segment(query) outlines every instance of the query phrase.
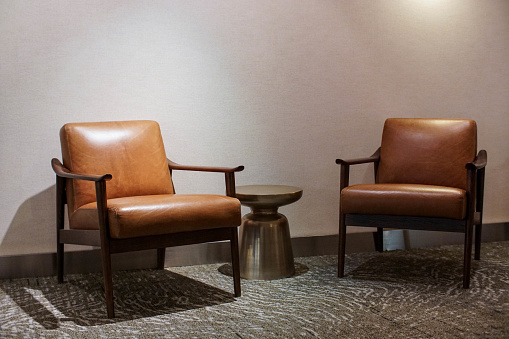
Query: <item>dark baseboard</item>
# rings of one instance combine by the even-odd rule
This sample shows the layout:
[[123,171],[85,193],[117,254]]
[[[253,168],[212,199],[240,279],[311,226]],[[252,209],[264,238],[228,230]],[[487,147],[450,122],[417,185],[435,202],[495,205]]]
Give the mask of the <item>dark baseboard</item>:
[[[7,279],[37,277],[56,275],[56,253],[51,253],[7,256],[0,257],[0,279]],[[225,242],[211,243],[167,248],[165,266],[169,267],[230,262],[229,243]],[[429,247],[451,244],[463,244],[463,234],[457,233],[399,230],[384,231],[384,249],[387,250]],[[292,238],[292,244],[294,257],[299,257],[323,255],[337,255],[338,235],[308,237]],[[99,250],[65,252],[64,269],[65,274],[97,272],[101,271]],[[156,250],[151,250],[112,255],[112,265],[114,270],[155,268],[156,262]],[[346,252],[350,253],[374,251],[374,244],[372,232],[347,234]],[[483,225],[483,242],[504,241],[509,240],[509,223],[498,223]]]

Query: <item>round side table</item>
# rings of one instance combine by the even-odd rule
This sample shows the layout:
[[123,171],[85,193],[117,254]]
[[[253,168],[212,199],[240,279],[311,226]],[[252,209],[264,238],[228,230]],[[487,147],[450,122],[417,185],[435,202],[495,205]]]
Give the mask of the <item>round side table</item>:
[[278,279],[292,276],[295,272],[288,220],[284,215],[278,212],[279,207],[295,202],[302,197],[302,189],[298,187],[279,185],[247,185],[236,187],[236,196],[242,204],[251,208],[251,212],[243,217],[241,229],[240,254],[240,274],[242,278],[248,279],[267,280]]

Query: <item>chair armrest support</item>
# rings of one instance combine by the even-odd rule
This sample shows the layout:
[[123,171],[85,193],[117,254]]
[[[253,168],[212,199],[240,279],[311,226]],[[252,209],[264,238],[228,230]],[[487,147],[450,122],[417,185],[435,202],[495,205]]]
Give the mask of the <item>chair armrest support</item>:
[[336,159],[336,164],[341,165],[352,165],[368,163],[376,162],[380,160],[380,148],[378,148],[376,152],[371,155],[372,156],[366,158],[348,159]]
[[485,150],[481,150],[473,161],[466,164],[466,168],[470,170],[479,170],[485,168],[487,163],[487,153]]
[[[57,176],[57,188],[58,186],[59,178],[75,179],[82,180],[91,181],[95,183],[96,197],[99,220],[99,225],[101,240],[101,245],[103,248],[109,248],[109,223],[107,217],[107,205],[106,182],[112,179],[112,174],[96,175],[86,175],[74,173],[62,165],[59,159],[53,158],[51,162],[53,169]],[[63,221],[63,209],[60,215]],[[60,181],[61,184],[66,181]],[[62,186],[60,189],[65,190]]]
[[230,173],[239,172],[243,170],[244,170],[244,166],[230,167],[218,167],[198,166],[182,165],[174,162],[168,159],[167,160],[169,169],[172,170],[183,170],[194,171],[213,172]]
[[379,147],[370,157],[366,158],[362,158],[346,160],[342,159],[336,159],[336,164],[341,165],[340,172],[340,193],[345,187],[349,186],[349,177],[350,165],[362,164],[369,163],[375,163],[375,172],[378,163],[380,159],[380,152],[381,148]]
[[102,181],[107,181],[112,179],[112,174],[96,175],[87,175],[74,173],[69,170],[63,166],[59,159],[53,158],[51,162],[52,167],[57,176],[70,179],[77,179],[91,181],[95,182]]
[[484,196],[485,168],[487,164],[487,153],[485,150],[481,150],[473,161],[466,164],[467,174],[467,190],[470,196],[476,198],[470,199],[469,213],[473,214],[470,216],[476,225],[482,225],[483,204]]

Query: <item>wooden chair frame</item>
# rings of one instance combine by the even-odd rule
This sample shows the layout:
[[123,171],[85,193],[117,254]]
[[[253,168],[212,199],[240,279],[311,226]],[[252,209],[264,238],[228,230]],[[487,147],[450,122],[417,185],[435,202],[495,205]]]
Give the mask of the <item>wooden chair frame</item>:
[[[237,227],[211,229],[123,239],[115,239],[110,237],[107,207],[106,182],[112,179],[111,174],[95,175],[73,173],[63,166],[59,159],[53,158],[51,164],[56,175],[56,203],[57,253],[57,277],[58,283],[63,283],[64,257],[64,244],[74,244],[100,247],[107,312],[109,318],[115,318],[114,306],[112,272],[111,265],[111,254],[151,249],[157,249],[157,269],[164,269],[165,247],[229,240],[230,242],[235,298],[241,295],[238,236]],[[65,204],[67,203],[66,190],[66,179],[91,181],[95,183],[96,197],[99,220],[99,230],[90,230],[64,229]],[[169,171],[178,170],[213,172],[221,172],[225,174],[226,196],[235,197],[235,173],[244,170],[243,165],[234,168],[195,166],[181,165],[167,159]]]
[[[467,178],[467,197],[468,201],[466,218],[461,220],[445,218],[387,215],[351,214],[342,213],[340,204],[339,209],[339,235],[338,258],[338,277],[344,277],[346,229],[347,225],[369,227],[376,227],[378,231],[374,234],[376,251],[383,251],[383,228],[389,228],[457,232],[464,233],[463,288],[469,288],[470,284],[471,259],[473,235],[475,225],[475,250],[474,259],[480,260],[484,186],[485,174],[485,168],[487,161],[487,154],[485,150],[481,150],[473,161],[466,164]],[[377,174],[381,147],[371,157],[347,160],[337,159],[336,164],[340,165],[340,192],[349,185],[349,178],[350,166],[358,164],[374,163],[375,182]]]

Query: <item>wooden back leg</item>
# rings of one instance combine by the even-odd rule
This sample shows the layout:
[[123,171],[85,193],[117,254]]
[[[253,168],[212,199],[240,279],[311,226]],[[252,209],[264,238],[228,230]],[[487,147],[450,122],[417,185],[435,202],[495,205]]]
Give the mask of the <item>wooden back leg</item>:
[[338,256],[338,277],[341,277],[340,278],[344,276],[345,258],[346,238],[346,222],[345,218],[346,218],[345,214],[340,213],[339,229],[339,233]]
[[63,283],[63,277],[64,255],[64,244],[60,242],[60,230],[64,229],[65,205],[66,200],[65,193],[65,178],[59,177],[57,175],[56,184],[56,227],[57,249],[56,253],[57,257],[57,283]]
[[231,228],[231,237],[230,241],[231,249],[232,273],[234,281],[234,293],[235,297],[240,297],[241,295],[240,267],[239,252],[238,237],[237,228]]
[[165,265],[165,258],[166,248],[158,248],[157,251],[157,269],[161,270],[164,269]]

